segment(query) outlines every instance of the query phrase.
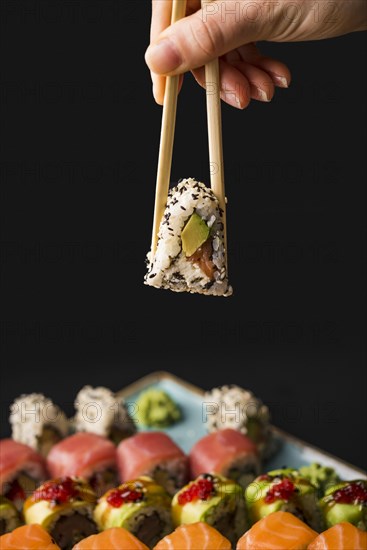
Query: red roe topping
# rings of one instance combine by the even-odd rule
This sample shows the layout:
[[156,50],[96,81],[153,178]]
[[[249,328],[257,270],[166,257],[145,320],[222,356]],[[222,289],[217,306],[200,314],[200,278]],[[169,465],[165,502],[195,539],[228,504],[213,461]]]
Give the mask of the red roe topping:
[[357,505],[358,504],[367,504],[367,488],[361,483],[356,482],[348,484],[344,487],[337,490],[333,493],[333,499],[336,503],[351,504]]
[[10,500],[12,501],[21,500],[25,500],[26,496],[26,495],[24,490],[17,480],[14,480],[11,485],[5,496]]
[[215,494],[214,477],[209,475],[205,474],[190,485],[188,488],[178,495],[178,504],[181,506],[196,500],[208,500]]
[[71,477],[65,477],[49,481],[40,486],[33,494],[33,500],[35,501],[46,500],[58,504],[62,504],[66,503],[79,495],[79,492],[77,484]]
[[107,502],[114,508],[118,508],[127,503],[134,503],[143,500],[144,496],[142,489],[138,487],[134,488],[134,489],[126,485],[115,489],[111,490],[106,498]]
[[291,499],[296,489],[294,484],[289,478],[285,478],[278,483],[275,483],[269,490],[266,495],[264,500],[268,504],[272,503],[279,499],[283,500],[287,502]]

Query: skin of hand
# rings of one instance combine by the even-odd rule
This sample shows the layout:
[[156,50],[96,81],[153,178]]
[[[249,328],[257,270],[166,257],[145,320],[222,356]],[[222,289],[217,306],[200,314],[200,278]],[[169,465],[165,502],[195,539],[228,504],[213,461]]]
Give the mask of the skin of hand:
[[367,0],[203,0],[187,0],[186,17],[171,25],[172,0],[153,0],[150,44],[146,52],[145,59],[151,71],[154,97],[158,104],[163,104],[166,75],[182,74],[191,71],[199,84],[205,88],[205,72],[204,65],[214,58],[219,57],[221,80],[221,98],[230,105],[243,110],[252,99],[271,101],[275,87],[287,88],[291,79],[290,71],[282,62],[262,56],[254,42],[262,41],[288,42],[327,39],[367,28]]

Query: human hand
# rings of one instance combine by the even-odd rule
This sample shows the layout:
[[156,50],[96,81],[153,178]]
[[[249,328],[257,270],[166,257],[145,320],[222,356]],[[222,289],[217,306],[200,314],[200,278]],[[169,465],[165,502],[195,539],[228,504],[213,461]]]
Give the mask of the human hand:
[[366,29],[366,0],[319,0],[314,2],[310,0],[225,0],[205,1],[201,9],[201,0],[187,0],[186,17],[170,26],[172,0],[153,0],[153,8],[151,30],[151,43],[146,53],[146,61],[151,71],[153,83],[153,94],[158,103],[163,104],[165,81],[165,75],[181,74],[191,70],[200,85],[205,86],[205,74],[204,65],[216,57],[220,57],[221,89],[221,96],[224,101],[238,108],[245,108],[252,98],[262,101],[270,101],[274,93],[274,87],[288,87],[291,77],[289,69],[282,62],[261,55],[254,42],[261,40],[281,42],[315,40],[333,37],[355,31]]

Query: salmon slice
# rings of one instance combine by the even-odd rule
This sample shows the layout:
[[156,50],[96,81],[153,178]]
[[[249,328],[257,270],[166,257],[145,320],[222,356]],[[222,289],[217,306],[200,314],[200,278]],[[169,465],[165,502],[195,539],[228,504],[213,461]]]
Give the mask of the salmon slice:
[[6,483],[17,476],[21,471],[28,474],[37,481],[42,481],[47,478],[44,458],[28,446],[22,443],[17,442],[11,439],[4,439],[0,441],[0,492],[3,493]]
[[185,524],[180,526],[172,533],[163,538],[154,548],[154,550],[231,550],[231,545],[230,541],[220,534],[216,529],[205,523],[201,522],[190,524]]
[[101,436],[92,433],[80,432],[64,439],[53,447],[47,457],[47,465],[52,477],[75,476],[89,478],[98,470],[99,471],[109,468],[116,468],[116,449],[112,442]]
[[322,533],[308,546],[308,550],[367,550],[367,533],[360,530],[350,523],[343,522],[335,525]]
[[306,550],[308,546],[319,534],[313,530],[295,516],[287,512],[278,511],[270,514],[259,521],[239,539],[236,550]]
[[129,550],[149,550],[147,546],[141,542],[133,535],[125,529],[120,527],[108,529],[96,535],[93,535],[85,539],[74,546],[72,550],[122,550],[120,549]]
[[46,530],[39,525],[34,524],[32,525],[27,525],[17,528],[13,532],[0,537],[0,550],[60,550]]
[[228,428],[211,433],[199,440],[193,447],[189,455],[191,472],[191,477],[195,478],[203,473],[212,472],[226,475],[233,463],[237,462],[241,459],[252,459],[253,463],[257,461],[257,450],[256,446],[250,438],[233,429]]

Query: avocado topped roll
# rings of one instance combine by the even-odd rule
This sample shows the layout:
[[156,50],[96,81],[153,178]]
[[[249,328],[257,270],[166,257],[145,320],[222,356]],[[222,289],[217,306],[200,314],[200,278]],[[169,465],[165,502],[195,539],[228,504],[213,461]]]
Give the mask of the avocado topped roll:
[[251,523],[255,523],[264,517],[274,512],[281,511],[290,512],[306,523],[315,530],[318,531],[322,528],[322,518],[318,503],[317,489],[312,485],[310,481],[300,476],[297,470],[287,469],[273,470],[267,474],[259,476],[247,488],[245,492],[246,502],[250,517]]
[[342,522],[347,522],[351,523],[361,530],[367,531],[367,480],[356,480],[341,482],[326,490],[325,496],[321,499],[320,504],[327,527],[331,527],[336,524]]
[[94,513],[95,520],[100,530],[105,530],[114,527],[122,527],[128,530],[147,546],[151,547],[172,530],[171,509],[171,499],[164,489],[147,476],[142,476],[134,480],[125,483],[116,488],[109,491],[100,498]]
[[230,540],[233,545],[244,532],[248,525],[245,504],[242,487],[233,481],[219,475],[203,474],[196,479],[188,484],[175,495],[172,502],[172,515],[175,526],[199,522],[203,522],[207,523],[219,531],[222,535]]
[[24,517],[27,524],[38,524],[47,530],[62,550],[71,550],[74,545],[84,538],[97,532],[97,528],[93,518],[93,512],[96,502],[96,495],[85,481],[77,478],[65,477],[48,481],[39,487],[26,501],[24,505]]
[[145,277],[145,284],[159,288],[169,289],[178,292],[198,293],[207,295],[228,296],[232,294],[232,289],[229,285],[227,272],[223,212],[216,197],[211,189],[191,178],[182,181],[174,188],[169,191],[167,204],[159,229],[157,249],[154,254],[148,252],[148,271]]
[[8,533],[12,531],[16,528],[21,525],[19,514],[16,508],[13,503],[4,497],[0,495],[0,535]]

